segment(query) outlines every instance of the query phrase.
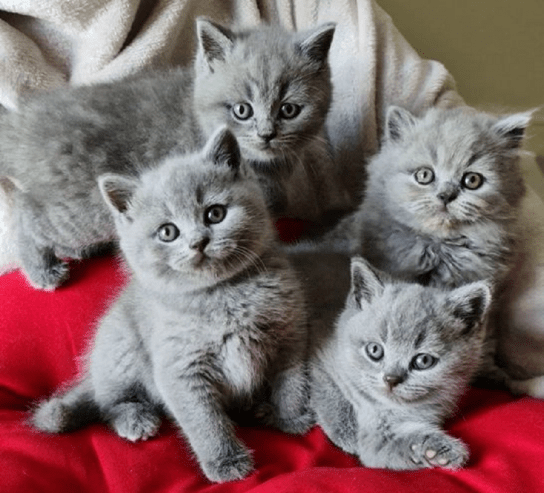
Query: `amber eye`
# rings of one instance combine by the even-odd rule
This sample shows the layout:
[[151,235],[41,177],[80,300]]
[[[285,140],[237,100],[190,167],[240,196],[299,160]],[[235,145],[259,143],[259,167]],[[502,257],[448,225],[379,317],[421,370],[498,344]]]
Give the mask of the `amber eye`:
[[420,184],[425,185],[429,184],[434,181],[435,176],[433,171],[431,168],[427,167],[422,167],[417,170],[414,176],[415,176],[415,180]]
[[163,242],[171,242],[178,238],[180,234],[180,232],[176,225],[172,223],[168,223],[161,226],[160,227],[157,232],[158,234],[158,238]]
[[206,224],[216,224],[222,222],[226,216],[227,212],[227,208],[225,206],[218,204],[211,206],[207,208],[204,214],[204,220]]
[[426,370],[431,368],[438,362],[438,358],[435,357],[429,354],[422,353],[415,356],[412,361],[411,365],[413,369],[420,370]]
[[463,175],[462,180],[462,186],[470,190],[475,190],[479,188],[483,185],[484,181],[484,177],[480,173],[470,172]]
[[302,108],[298,105],[290,103],[285,103],[281,106],[280,111],[280,116],[285,119],[292,119],[296,117],[300,113],[301,109]]
[[365,351],[369,358],[374,361],[378,361],[382,359],[384,355],[384,351],[383,346],[378,343],[372,342],[369,343],[365,345]]
[[253,110],[252,106],[248,103],[237,103],[232,108],[232,112],[236,119],[243,121],[249,119],[253,114]]

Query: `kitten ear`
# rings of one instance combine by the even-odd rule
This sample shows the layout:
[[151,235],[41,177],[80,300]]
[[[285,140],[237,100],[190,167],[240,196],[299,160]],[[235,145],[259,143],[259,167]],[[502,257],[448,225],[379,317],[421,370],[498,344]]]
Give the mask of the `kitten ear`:
[[385,136],[387,140],[396,141],[400,140],[404,137],[405,133],[416,125],[416,117],[406,109],[393,105],[388,107],[386,115]]
[[512,149],[516,149],[520,147],[523,141],[525,134],[525,132],[536,110],[531,110],[531,111],[509,115],[501,118],[493,125],[492,130],[503,139],[507,147]]
[[101,193],[107,205],[114,214],[124,214],[127,210],[130,204],[130,202],[140,182],[137,178],[114,174],[105,174],[98,177],[98,185]]
[[231,50],[233,43],[234,35],[230,30],[203,17],[198,17],[196,21],[196,27],[198,42],[198,52],[197,57],[204,61],[211,70],[213,70],[211,66],[214,60],[224,60],[227,52]]
[[359,310],[362,306],[363,302],[370,302],[376,296],[380,295],[384,291],[384,286],[380,277],[381,276],[366,260],[361,257],[354,257],[351,262],[351,290],[348,298],[354,301]]
[[298,46],[301,51],[312,60],[321,64],[327,60],[328,54],[333,38],[336,27],[336,24],[332,22],[328,22],[323,24],[312,30],[306,33],[306,37],[301,41],[299,41]]
[[492,297],[490,286],[485,282],[481,281],[468,284],[455,289],[447,295],[447,306],[451,313],[463,323],[464,327],[462,335],[468,334],[473,328],[483,322],[491,305]]
[[236,138],[232,132],[226,127],[222,127],[212,135],[206,144],[204,151],[206,157],[216,164],[221,165],[227,165],[234,170],[239,170],[241,163],[241,152]]

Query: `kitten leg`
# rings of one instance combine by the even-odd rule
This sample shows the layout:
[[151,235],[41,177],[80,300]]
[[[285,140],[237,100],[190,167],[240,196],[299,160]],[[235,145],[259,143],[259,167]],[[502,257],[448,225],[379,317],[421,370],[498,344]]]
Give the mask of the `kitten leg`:
[[[253,463],[250,452],[236,436],[233,423],[224,410],[220,390],[211,382],[209,365],[194,364],[180,375],[171,367],[160,366],[156,370],[156,384],[168,410],[182,430],[194,452],[204,473],[210,481],[219,482],[229,481],[243,478],[253,470]],[[169,357],[160,357],[163,363],[171,359]]]
[[521,380],[509,379],[508,384],[507,384],[511,392],[515,394],[522,394],[531,396],[540,399],[544,399],[544,376],[537,376],[529,379]]
[[311,405],[316,415],[316,420],[330,440],[338,447],[348,453],[357,455],[358,451],[357,442],[357,436],[358,432],[357,421],[352,405],[343,395],[341,391],[330,377],[324,370],[316,366],[312,372]]
[[95,402],[92,387],[88,378],[86,378],[62,395],[55,396],[39,404],[37,408],[33,411],[31,419],[31,424],[41,430],[50,433],[60,433],[72,431],[82,427],[87,424],[99,420],[100,416],[99,409]]
[[27,227],[32,231],[32,224],[27,224],[21,213],[19,219],[17,227],[17,242],[19,257],[28,280],[33,287],[49,291],[53,290],[65,281],[69,275],[69,265],[65,262],[60,260],[56,257],[52,248],[38,245],[32,236],[27,231]]
[[385,468],[397,470],[409,470],[436,467],[455,469],[462,467],[468,459],[468,449],[463,442],[448,435],[444,431],[429,424],[421,423],[398,423],[394,425],[382,422],[373,428],[366,427],[359,432],[359,457],[362,463],[368,467]]

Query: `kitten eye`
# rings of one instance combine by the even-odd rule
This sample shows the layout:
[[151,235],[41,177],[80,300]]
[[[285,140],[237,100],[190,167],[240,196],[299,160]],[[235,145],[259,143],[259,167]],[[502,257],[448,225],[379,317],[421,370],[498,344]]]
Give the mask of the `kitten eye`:
[[207,224],[216,224],[222,222],[226,216],[227,210],[225,206],[218,204],[211,206],[207,208],[204,214],[204,222]]
[[413,358],[411,366],[417,370],[426,370],[431,368],[438,362],[438,358],[435,357],[429,354],[422,353],[417,355]]
[[253,109],[251,105],[247,103],[237,103],[232,108],[232,112],[235,117],[239,120],[246,120],[253,116]]
[[384,351],[383,347],[379,344],[374,342],[369,342],[371,343],[366,344],[365,349],[366,353],[370,359],[374,361],[378,361],[382,359],[384,355]]
[[180,234],[180,232],[176,225],[172,223],[168,223],[161,226],[158,230],[158,236],[161,242],[171,242],[178,238]]
[[474,172],[470,172],[463,175],[461,183],[463,187],[471,190],[475,190],[479,188],[483,185],[484,179],[483,175]]
[[430,168],[426,167],[422,167],[417,170],[414,176],[418,184],[426,185],[429,184],[434,181],[435,176],[433,170]]
[[300,112],[302,108],[298,105],[290,103],[283,103],[280,109],[280,115],[282,118],[289,119],[295,118]]

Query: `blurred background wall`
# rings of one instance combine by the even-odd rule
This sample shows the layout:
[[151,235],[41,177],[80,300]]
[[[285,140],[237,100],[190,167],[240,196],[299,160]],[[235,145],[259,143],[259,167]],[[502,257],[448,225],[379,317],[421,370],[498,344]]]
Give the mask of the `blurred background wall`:
[[[377,0],[378,4],[391,16],[398,29],[421,56],[441,61],[456,79],[458,90],[468,104],[487,110],[512,111],[524,110],[544,105],[544,0]],[[544,156],[544,108],[538,112],[534,122],[529,130],[526,148]]]

